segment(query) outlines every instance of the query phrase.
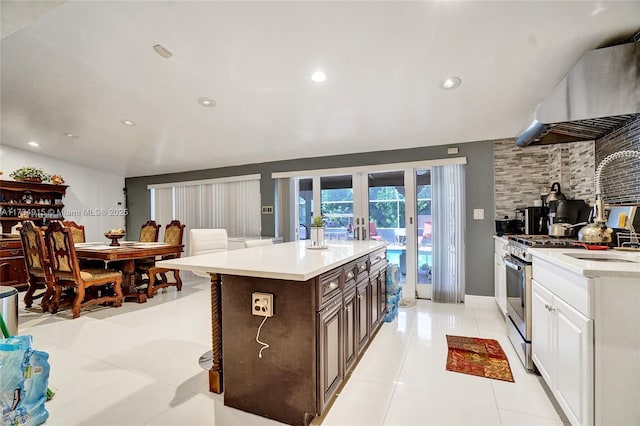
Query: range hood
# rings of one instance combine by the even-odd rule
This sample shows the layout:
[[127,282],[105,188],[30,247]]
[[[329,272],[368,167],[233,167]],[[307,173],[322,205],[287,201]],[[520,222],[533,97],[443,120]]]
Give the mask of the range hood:
[[598,139],[620,127],[640,113],[640,41],[593,50],[586,53],[563,79],[548,97],[538,106],[531,121],[516,137],[516,145],[522,146],[593,140]]

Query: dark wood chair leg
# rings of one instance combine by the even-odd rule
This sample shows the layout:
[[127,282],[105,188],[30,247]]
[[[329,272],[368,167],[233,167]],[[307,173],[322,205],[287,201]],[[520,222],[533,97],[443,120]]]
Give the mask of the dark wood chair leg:
[[29,279],[29,284],[27,292],[26,292],[24,297],[24,301],[26,308],[31,308],[33,303],[34,295],[36,289],[36,285],[31,283],[36,281],[34,279],[33,281],[31,277]]
[[176,281],[176,285],[177,291],[181,291],[182,287],[182,281],[179,272],[179,270],[175,269],[174,268],[173,273]]
[[154,297],[154,293],[155,291],[154,286],[156,279],[156,271],[155,267],[151,267],[148,271],[148,276],[149,278],[147,290],[147,296],[148,298],[152,298]]

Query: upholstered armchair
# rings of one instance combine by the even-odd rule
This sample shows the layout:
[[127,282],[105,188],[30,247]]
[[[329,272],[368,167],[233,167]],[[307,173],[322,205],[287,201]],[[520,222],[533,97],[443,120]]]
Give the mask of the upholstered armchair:
[[[19,231],[22,243],[24,256],[28,275],[28,289],[24,298],[24,303],[27,308],[31,307],[34,299],[42,297],[41,306],[43,313],[48,310],[50,300],[54,293],[54,277],[49,264],[49,258],[48,253],[41,229],[34,225],[33,221],[24,221]],[[35,297],[34,294],[37,289],[45,290]]]
[[[87,269],[80,268],[73,241],[73,235],[70,229],[65,227],[58,221],[51,221],[45,232],[45,238],[51,261],[51,269],[55,278],[55,290],[52,302],[49,307],[52,313],[57,313],[59,302],[63,287],[71,287],[76,291],[72,305],[72,312],[73,318],[79,317],[82,308],[98,304],[111,303],[117,307],[121,306],[123,301],[122,284],[122,275],[120,271],[93,268]],[[90,288],[92,294],[88,294]]]
[[74,243],[85,243],[85,229],[84,225],[80,225],[73,221],[61,221],[63,226],[70,229],[72,234]]
[[142,242],[158,242],[159,230],[161,226],[154,221],[150,220],[141,226],[139,241]]
[[[179,270],[157,267],[153,262],[146,272],[148,274],[149,280],[147,291],[148,298],[152,298],[154,294],[157,290],[171,286],[176,286],[176,291],[181,291],[182,287],[182,281],[180,277]],[[181,224],[180,221],[175,220],[166,226],[164,237],[164,243],[171,245],[182,245],[183,236],[185,225]],[[174,274],[175,282],[169,282],[166,274],[170,272]],[[161,260],[171,259],[171,258],[179,257],[179,255],[173,255],[163,256]],[[161,279],[157,279],[159,275]]]

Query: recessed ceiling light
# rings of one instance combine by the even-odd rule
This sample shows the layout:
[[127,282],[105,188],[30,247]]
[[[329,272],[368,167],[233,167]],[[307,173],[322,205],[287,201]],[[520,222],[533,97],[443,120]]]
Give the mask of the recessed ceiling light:
[[68,132],[64,132],[63,134],[67,137],[72,138],[78,138],[78,136],[72,133]]
[[121,120],[121,124],[122,123],[128,126],[134,126],[137,124],[133,121],[129,120]]
[[454,89],[461,85],[461,79],[457,77],[449,77],[440,82],[440,86],[444,89]]
[[38,147],[41,145],[38,142],[34,141],[29,141],[28,144],[29,145],[33,147]]
[[313,81],[317,83],[321,83],[326,81],[326,76],[324,72],[320,70],[316,71],[311,75],[312,82]]
[[158,44],[153,46],[154,51],[164,58],[170,58],[172,55],[173,54],[161,45]]
[[200,97],[199,99],[198,97],[198,104],[199,102],[202,106],[211,108],[216,106],[216,104],[215,100],[208,98],[204,97]]

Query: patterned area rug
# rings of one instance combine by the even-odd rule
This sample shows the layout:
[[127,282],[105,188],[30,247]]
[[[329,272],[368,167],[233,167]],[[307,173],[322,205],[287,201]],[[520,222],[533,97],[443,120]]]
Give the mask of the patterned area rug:
[[446,366],[446,370],[457,372],[500,380],[514,382],[512,372],[507,358],[498,341],[491,339],[446,335],[448,347],[448,354]]

